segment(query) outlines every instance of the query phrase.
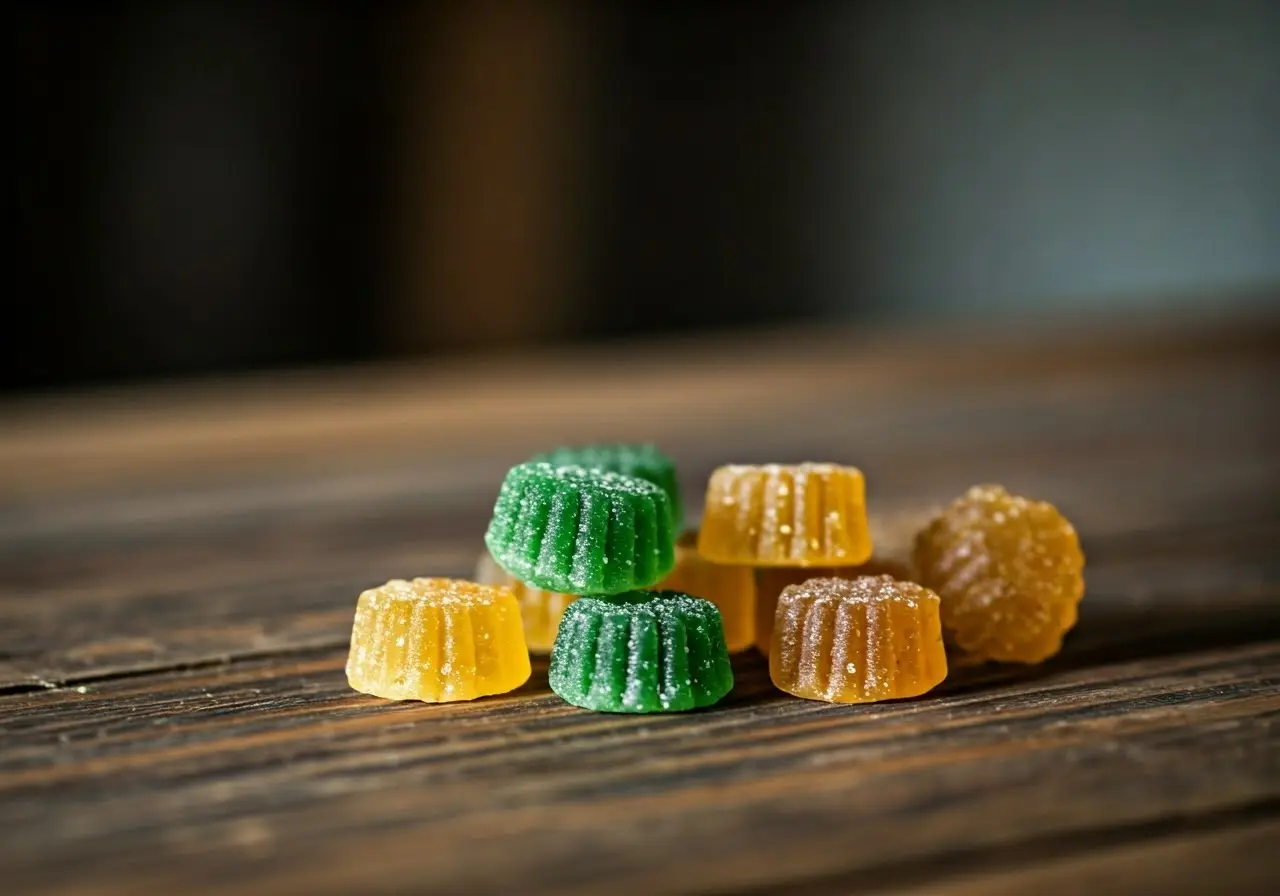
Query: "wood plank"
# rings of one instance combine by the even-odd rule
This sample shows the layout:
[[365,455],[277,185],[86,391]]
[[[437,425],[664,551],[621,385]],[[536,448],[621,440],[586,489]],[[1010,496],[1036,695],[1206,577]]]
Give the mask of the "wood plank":
[[[1256,363],[1226,370],[1162,369],[1131,381],[1085,370],[1091,381],[1052,376],[1005,383],[962,398],[929,390],[904,398],[832,378],[825,388],[837,390],[830,402],[748,403],[735,413],[697,411],[698,423],[680,426],[664,444],[680,461],[689,495],[695,502],[710,467],[731,460],[794,460],[824,457],[860,464],[869,475],[873,500],[935,501],[980,478],[1007,480],[1010,485],[1061,500],[1076,490],[1125,489],[1126,497],[1152,481],[1191,477],[1209,492],[1230,488],[1233,500],[1262,488],[1254,503],[1274,498],[1280,473],[1272,446],[1280,432],[1272,407],[1271,386],[1280,370],[1274,364]],[[503,470],[529,452],[572,434],[559,424],[580,412],[567,406],[521,440],[509,437],[471,443],[459,454],[428,440],[417,447],[414,461],[390,460],[374,447],[362,464],[311,470],[306,463],[282,461],[265,472],[250,463],[218,476],[194,462],[187,471],[195,483],[184,489],[169,484],[147,490],[127,475],[112,489],[68,493],[42,489],[39,500],[0,500],[0,551],[37,548],[40,542],[117,529],[162,536],[172,524],[292,510],[297,512],[425,503],[450,506],[492,496]],[[98,433],[81,432],[74,445],[94,445],[119,431],[110,427]],[[16,478],[41,477],[39,467],[2,467]],[[1143,487],[1138,508],[1160,499],[1160,488]],[[1131,513],[1127,501],[1112,501],[1110,510]],[[144,471],[154,459],[142,454],[132,459]],[[651,417],[629,404],[642,428]],[[603,422],[594,437],[618,435]],[[638,437],[661,437],[662,426]],[[830,414],[828,407],[848,407],[848,413]],[[1080,501],[1086,511],[1097,504]]]
[[718,712],[656,717],[605,717],[569,708],[546,693],[542,666],[534,683],[515,696],[437,707],[390,704],[349,693],[341,676],[342,652],[103,682],[86,688],[9,696],[0,766],[0,823],[7,832],[0,855],[17,887],[100,884],[108,892],[202,887],[202,891],[333,892],[358,888],[374,874],[380,889],[431,885],[444,891],[523,888],[531,882],[559,890],[737,889],[833,875],[861,890],[902,883],[904,864],[957,851],[1007,856],[1022,842],[1038,850],[1053,839],[1104,832],[1190,814],[1276,811],[1280,804],[1280,641],[1255,646],[1005,678],[955,676],[935,696],[894,704],[842,708],[789,699],[772,690],[758,657],[739,658],[740,688]]
[[[1274,402],[1280,325],[1165,330],[1018,340],[997,332],[947,344],[927,339],[783,334],[600,355],[451,366],[435,374],[404,367],[0,406],[0,831],[0,865],[20,892],[334,892],[366,889],[468,891],[907,891],[1073,892],[1113,880],[1189,893],[1221,876],[1240,890],[1275,881],[1259,843],[1274,835],[1280,800],[1280,470]],[[873,511],[896,533],[974,481],[996,479],[1059,504],[1083,533],[1089,593],[1062,654],[1042,666],[960,669],[925,699],[865,707],[829,707],[779,695],[754,653],[735,658],[739,686],[716,710],[679,716],[617,717],[581,713],[548,693],[542,659],[530,684],[511,696],[451,706],[393,705],[349,692],[341,671],[356,592],[391,576],[469,571],[501,471],[532,449],[572,438],[658,438],[679,460],[693,517],[707,472],[724,460],[849,459],[868,471]]]
[[[184,583],[119,592],[106,601],[96,589],[55,593],[50,600],[0,601],[0,691],[88,681],[115,674],[215,662],[314,647],[341,646],[348,639],[355,595],[391,575],[423,570],[465,576],[474,563],[474,548],[449,552],[405,555],[405,559],[425,566],[397,565],[387,551],[320,572],[309,568],[225,585]],[[1147,655],[1184,646],[1244,643],[1280,636],[1280,568],[1266,554],[1237,562],[1181,554],[1178,540],[1169,539],[1165,553],[1146,560],[1100,565],[1089,571],[1089,590],[1078,625],[1067,641],[1066,659],[1081,662],[1093,656]],[[1271,526],[1267,538],[1280,537],[1280,527]]]
[[[1280,882],[1280,871],[1258,857],[1268,855],[1280,839],[1280,819],[1270,818],[1250,822],[1252,813],[1242,813],[1245,822],[1237,825],[1232,818],[1211,817],[1211,824],[1227,824],[1226,830],[1195,830],[1196,822],[1186,822],[1174,828],[1190,828],[1193,832],[1152,836],[1149,830],[1140,831],[1138,841],[1112,842],[1085,854],[1032,862],[1024,851],[1021,866],[994,873],[948,876],[902,892],[925,894],[944,891],[962,896],[1012,896],[1016,894],[1135,893],[1186,894],[1196,896],[1209,892],[1240,894],[1274,893]],[[810,885],[798,891],[813,896],[824,892],[847,893],[845,886]]]
[[[0,586],[0,689],[82,681],[120,672],[212,662],[282,650],[344,644],[355,597],[362,590],[394,576],[424,574],[468,576],[481,550],[484,511],[470,513],[464,526],[454,516],[393,510],[381,517],[288,519],[258,528],[251,519],[218,535],[201,529],[183,540],[189,551],[156,539],[119,542],[10,561],[7,586]],[[1169,522],[1162,528],[1085,536],[1089,587],[1080,625],[1068,646],[1084,652],[1110,642],[1116,650],[1136,651],[1181,638],[1216,644],[1271,638],[1279,612],[1280,565],[1273,548],[1280,536],[1280,517],[1225,525],[1211,516],[1202,522],[1192,514],[1186,520]],[[922,509],[899,508],[899,519],[921,519]],[[915,525],[893,534],[908,541]]]
[[1121,321],[1113,329],[1084,329],[1063,321],[1051,326],[918,332],[809,330],[649,344],[487,358],[418,368],[404,365],[348,370],[336,375],[300,371],[213,385],[192,384],[4,402],[0,412],[0,498],[29,501],[67,492],[145,482],[170,483],[249,471],[320,470],[416,457],[461,459],[486,446],[504,445],[518,458],[549,442],[615,438],[668,440],[752,427],[768,411],[785,412],[801,399],[825,407],[839,407],[850,395],[979,396],[989,387],[1048,377],[1097,382],[1177,368],[1211,374],[1238,363],[1274,366],[1280,338],[1280,316],[1264,315],[1245,324],[1240,320]]
[[[132,550],[116,545],[25,560],[9,569],[15,584],[0,589],[0,689],[78,681],[124,671],[217,661],[303,647],[340,645],[346,639],[355,594],[390,577],[420,574],[468,575],[481,548],[482,512],[457,534],[431,536],[431,518],[393,513],[381,521],[364,516],[357,525],[331,520],[280,524],[280,528],[229,530],[224,538],[189,536],[190,551],[142,540]],[[1265,519],[1226,525],[1210,516],[1205,522],[1171,522],[1164,528],[1085,536],[1089,589],[1078,630],[1068,642],[1069,649],[1087,651],[1109,642],[1114,650],[1140,651],[1168,641],[1217,644],[1271,637],[1279,611],[1280,563],[1274,555],[1280,520]]]

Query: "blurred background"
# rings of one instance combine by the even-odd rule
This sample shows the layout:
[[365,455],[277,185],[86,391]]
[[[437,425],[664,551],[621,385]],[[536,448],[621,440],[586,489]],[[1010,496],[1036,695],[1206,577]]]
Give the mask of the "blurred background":
[[813,320],[942,322],[1015,316],[1059,316],[1274,305],[1280,297],[1280,3],[1258,0],[1030,3],[1006,0],[815,3],[288,2],[22,3],[6,10],[14,114],[7,193],[17,236],[10,246],[9,313],[0,332],[0,388],[13,391],[387,358],[434,356],[654,333],[688,333]]

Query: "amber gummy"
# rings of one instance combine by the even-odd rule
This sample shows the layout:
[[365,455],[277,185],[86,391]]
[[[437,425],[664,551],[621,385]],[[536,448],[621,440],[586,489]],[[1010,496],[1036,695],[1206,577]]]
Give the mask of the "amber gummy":
[[789,586],[801,584],[811,579],[826,578],[851,578],[870,575],[888,575],[905,581],[910,580],[909,566],[895,559],[881,559],[878,545],[874,556],[866,563],[856,567],[768,567],[755,569],[756,591],[755,624],[756,646],[761,654],[768,656],[772,641],[775,614],[780,594]]
[[868,575],[888,575],[903,581],[915,581],[911,558],[916,534],[937,513],[926,509],[914,508],[869,516],[868,526],[874,546],[873,554],[866,563],[853,567],[764,567],[756,570],[757,599],[756,604],[756,644],[759,652],[767,656],[770,649],[774,618],[778,597],[785,588],[815,578],[851,578]]
[[346,671],[350,686],[364,693],[391,699],[442,702],[465,700],[511,691],[524,683],[532,674],[518,607],[510,590],[445,578],[418,578],[411,581],[395,580],[359,595]]
[[770,656],[770,677],[777,688],[799,697],[835,703],[859,703],[919,696],[939,684],[946,677],[947,665],[941,630],[938,596],[926,588],[885,575],[842,579],[814,579],[784,590],[778,602]]
[[873,550],[867,522],[864,478],[858,469],[831,464],[807,463],[795,465],[726,465],[714,471],[708,483],[698,550],[708,561],[731,565],[776,566],[855,566],[867,561]]
[[696,550],[697,530],[682,534],[676,543],[676,564],[672,572],[657,586],[657,590],[680,592],[707,600],[714,604],[721,613],[724,636],[729,652],[736,652],[748,649],[756,643],[756,588],[754,572],[750,567],[714,564],[700,556]]
[[949,641],[969,659],[1035,663],[1058,653],[1065,633],[1075,624],[1084,589],[1084,558],[1074,526],[1051,504],[1014,495],[997,485],[975,486],[938,515],[917,537],[914,558],[918,580],[940,594],[943,627]]

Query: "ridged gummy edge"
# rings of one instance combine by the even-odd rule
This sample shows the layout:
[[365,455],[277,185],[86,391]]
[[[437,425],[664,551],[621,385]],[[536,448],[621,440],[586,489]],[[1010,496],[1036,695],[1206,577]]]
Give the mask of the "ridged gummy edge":
[[530,461],[548,463],[557,466],[571,466],[617,473],[645,480],[661,488],[667,495],[672,525],[677,528],[684,522],[683,504],[674,461],[652,443],[601,443],[576,447],[564,446],[537,455]]
[[[915,697],[937,686],[946,675],[945,655],[941,663],[942,677],[920,690],[890,697],[876,696],[893,689],[904,671],[909,671],[917,683],[929,681],[927,655],[924,644],[916,653],[914,668],[906,670],[901,663],[901,655],[885,661],[882,643],[895,627],[888,605],[904,605],[913,612],[910,621],[923,635],[930,626],[928,605],[939,606],[938,594],[919,584],[895,580],[891,575],[814,579],[784,588],[778,603],[777,642],[791,647],[771,659],[771,678],[774,668],[795,667],[795,686],[799,688],[806,653],[810,655],[813,671],[825,683],[821,688],[816,681],[807,683],[828,702],[843,702],[837,696],[850,689],[866,695],[865,702]],[[863,637],[856,645],[833,635],[853,629],[854,615],[860,615]],[[814,632],[833,632],[829,643],[821,637],[816,652],[808,640]],[[852,662],[849,648],[854,647],[861,658]],[[855,676],[852,687],[849,678]]]
[[485,541],[495,561],[517,579],[540,588],[570,594],[613,594],[658,583],[674,566],[674,536],[666,496],[660,487],[641,479],[620,474],[531,462],[511,469],[501,487]]
[[[385,699],[430,703],[463,702],[510,692],[523,685],[532,674],[527,649],[517,651],[514,667],[498,656],[499,671],[492,674],[488,683],[480,684],[475,666],[463,659],[475,656],[480,644],[473,634],[478,618],[487,616],[487,627],[494,629],[504,612],[520,618],[518,603],[508,589],[456,579],[418,577],[412,580],[392,580],[382,586],[364,591],[359,598],[345,673],[350,687],[359,692]],[[410,603],[410,617],[404,632],[395,636],[404,641],[395,645],[404,649],[403,670],[399,675],[390,667],[390,630],[384,629],[383,614],[391,612],[393,603]],[[435,696],[425,696],[407,683],[409,669],[420,679],[424,668],[423,654],[434,656],[432,673],[452,676]],[[429,586],[434,589],[450,588],[453,592],[440,602],[420,593]],[[461,631],[470,632],[470,649],[464,649],[460,640],[448,634]],[[365,660],[368,649],[383,654],[373,669]],[[457,590],[464,592],[460,601]],[[368,643],[356,640],[367,637]]]
[[[699,539],[698,550],[709,561],[728,564],[748,563],[764,567],[810,567],[861,566],[872,557],[872,546],[866,515],[865,478],[859,468],[827,462],[807,462],[798,464],[724,465],[713,471],[708,483],[707,502],[713,501],[713,493],[720,491],[731,494],[741,514],[743,503],[761,506],[763,523],[773,511],[773,527],[762,526],[752,535],[748,535],[748,551],[740,555],[721,553],[711,549],[711,544]],[[829,515],[836,511],[827,509],[831,489],[838,484],[839,508],[846,530],[852,534],[859,526],[866,536],[867,554],[834,558],[827,522]],[[815,491],[823,509],[817,516],[823,523],[818,549],[812,546],[813,533],[803,533],[804,526],[797,523],[797,511],[805,512],[804,502],[796,499],[804,491],[810,477],[816,477],[822,486]],[[861,484],[861,515],[849,513],[847,484],[855,481]],[[791,517],[785,521],[777,517],[778,498],[785,494],[791,495]],[[780,558],[762,550],[767,531],[774,542],[783,542],[786,548]],[[727,479],[731,486],[737,486],[744,476],[764,474],[749,481],[750,488],[717,488],[718,480]],[[790,533],[780,531],[785,525]]]
[[732,690],[733,678],[719,610],[708,601],[679,592],[629,592],[611,597],[586,597],[567,608],[551,654],[549,681],[552,690],[571,704],[596,711],[631,713],[682,711],[714,705]]

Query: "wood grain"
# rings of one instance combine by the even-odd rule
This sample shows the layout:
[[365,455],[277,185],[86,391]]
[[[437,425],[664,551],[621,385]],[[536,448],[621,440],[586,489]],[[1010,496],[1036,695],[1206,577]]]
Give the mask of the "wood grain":
[[[1279,882],[1266,848],[1280,831],[1280,477],[1274,404],[1280,326],[1257,321],[1097,334],[972,338],[959,348],[900,333],[851,356],[833,351],[849,334],[746,338],[705,346],[639,346],[597,377],[594,358],[553,360],[530,377],[519,362],[464,382],[405,369],[190,389],[78,397],[9,406],[0,435],[0,861],[12,892],[958,892],[1271,892]],[[463,705],[397,705],[351,693],[341,672],[356,592],[393,576],[470,571],[503,466],[562,437],[635,437],[655,433],[677,457],[694,515],[704,476],[722,460],[829,458],[856,462],[867,471],[875,513],[910,522],[975,481],[994,479],[1057,502],[1079,526],[1088,558],[1088,596],[1062,654],[1042,666],[957,669],[935,693],[901,703],[842,708],[792,699],[775,691],[755,653],[735,657],[736,690],[720,708],[678,716],[604,716],[569,708],[547,690],[545,659],[519,692]],[[434,416],[459,431],[436,440]],[[636,383],[652,372],[661,401]]]
[[[516,696],[446,708],[372,704],[345,689],[341,653],[105,682],[85,690],[13,697],[62,705],[56,718],[29,718],[9,732],[0,773],[10,866],[36,880],[76,879],[64,856],[117,873],[123,889],[209,887],[340,891],[359,887],[372,861],[380,886],[409,886],[425,867],[442,890],[511,889],[531,880],[553,889],[599,886],[616,874],[638,891],[662,885],[677,867],[682,888],[739,887],[808,876],[847,875],[864,886],[916,881],[915,862],[954,852],[1002,851],[1014,842],[1040,852],[1046,839],[1093,837],[1180,814],[1253,813],[1280,801],[1280,745],[1274,729],[1280,710],[1280,645],[1059,671],[1027,681],[959,677],[926,701],[891,706],[831,707],[786,699],[772,691],[758,657],[738,661],[739,687],[724,709],[685,717],[606,719],[570,709],[545,692],[543,674]],[[502,862],[482,861],[484,840],[503,843]],[[704,855],[706,862],[652,862],[652,856]],[[227,850],[248,862],[226,867]]]

